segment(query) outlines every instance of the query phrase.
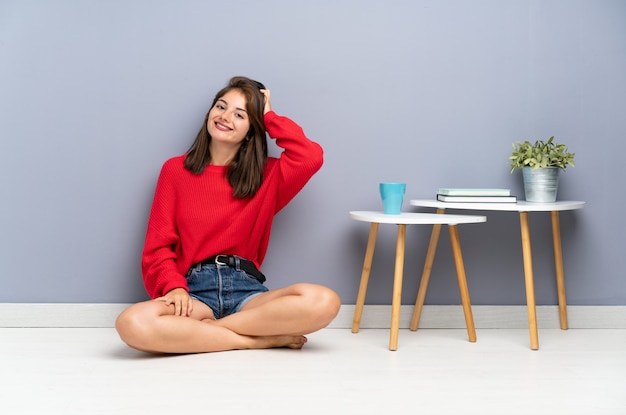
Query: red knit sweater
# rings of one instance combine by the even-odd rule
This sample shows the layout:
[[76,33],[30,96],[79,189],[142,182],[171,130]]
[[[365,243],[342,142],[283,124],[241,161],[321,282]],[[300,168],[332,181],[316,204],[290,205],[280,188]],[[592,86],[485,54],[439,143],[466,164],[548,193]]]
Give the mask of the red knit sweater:
[[263,119],[269,136],[276,139],[276,144],[284,150],[279,158],[270,157],[264,170],[264,181],[253,198],[237,199],[232,196],[233,190],[225,176],[227,167],[209,165],[201,175],[195,175],[184,168],[184,155],[172,158],[164,163],[158,180],[150,215],[142,258],[142,273],[147,292],[153,298],[159,297],[176,288],[187,288],[185,276],[191,265],[212,256],[222,254],[237,255],[253,261],[260,270],[267,249],[274,215],[286,205],[321,167],[323,160],[323,152],[320,146],[306,137],[302,129],[290,119],[268,112]]

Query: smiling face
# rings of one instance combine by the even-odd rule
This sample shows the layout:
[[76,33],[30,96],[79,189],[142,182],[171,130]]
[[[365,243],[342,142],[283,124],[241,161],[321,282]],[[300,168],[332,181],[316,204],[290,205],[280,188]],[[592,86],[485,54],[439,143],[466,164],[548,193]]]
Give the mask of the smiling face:
[[239,90],[233,89],[226,93],[221,97],[217,99],[214,105],[209,112],[207,119],[207,129],[211,138],[211,146],[220,145],[225,145],[235,150],[238,149],[241,144],[246,137],[250,128],[250,122],[246,107],[247,102],[245,97]]

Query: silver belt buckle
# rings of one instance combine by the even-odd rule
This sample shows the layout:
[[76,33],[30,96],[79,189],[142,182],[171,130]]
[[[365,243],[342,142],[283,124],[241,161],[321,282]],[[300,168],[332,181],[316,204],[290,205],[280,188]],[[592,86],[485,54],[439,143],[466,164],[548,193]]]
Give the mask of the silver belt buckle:
[[219,260],[220,257],[224,257],[227,258],[227,255],[217,255],[215,258],[215,263],[218,265],[228,266],[228,264],[227,262],[223,262]]

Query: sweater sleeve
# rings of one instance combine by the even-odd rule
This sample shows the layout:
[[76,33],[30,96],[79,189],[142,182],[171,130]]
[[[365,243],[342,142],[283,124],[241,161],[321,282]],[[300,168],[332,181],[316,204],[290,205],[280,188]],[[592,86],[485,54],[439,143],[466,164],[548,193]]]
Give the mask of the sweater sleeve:
[[282,209],[304,186],[321,167],[323,163],[323,149],[319,144],[307,138],[300,126],[290,119],[270,111],[264,117],[265,126],[270,137],[275,139],[277,145],[283,149],[279,159],[279,174],[280,174],[276,212]]
[[177,250],[180,244],[180,238],[175,225],[175,214],[176,198],[173,167],[173,159],[163,165],[157,184],[149,218],[142,258],[142,275],[146,289],[151,298],[156,298],[165,294],[175,288],[187,288],[187,283],[185,277],[179,273],[176,266]]

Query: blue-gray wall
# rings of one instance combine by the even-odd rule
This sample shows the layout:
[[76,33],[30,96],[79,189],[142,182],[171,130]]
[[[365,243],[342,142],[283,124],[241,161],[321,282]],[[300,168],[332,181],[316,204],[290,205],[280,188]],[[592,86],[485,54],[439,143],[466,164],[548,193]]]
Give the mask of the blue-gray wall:
[[[315,281],[338,290],[344,304],[355,303],[369,224],[350,220],[347,211],[381,209],[377,186],[382,179],[407,181],[407,199],[433,197],[438,186],[509,187],[522,197],[521,174],[510,174],[507,160],[513,141],[555,137],[576,152],[576,168],[568,168],[561,178],[560,199],[588,201],[584,210],[561,214],[567,292],[569,304],[626,305],[624,237],[624,171],[620,159],[626,137],[626,2],[618,0],[506,1],[499,0],[305,1],[0,0],[0,302],[131,302],[146,299],[138,266],[152,193],[162,161],[187,150],[216,91],[232,76],[242,74],[259,79],[271,89],[275,111],[298,120],[310,137],[325,147],[325,166],[288,208],[278,215],[264,270],[272,288],[298,281]],[[488,223],[459,227],[473,304],[525,304],[518,214],[487,212]],[[557,303],[548,214],[530,214],[538,304]],[[381,226],[367,303],[390,304],[395,227]],[[447,232],[443,232],[427,299],[428,304],[458,304],[459,298]],[[430,231],[425,227],[408,227],[404,303],[413,303]]]

